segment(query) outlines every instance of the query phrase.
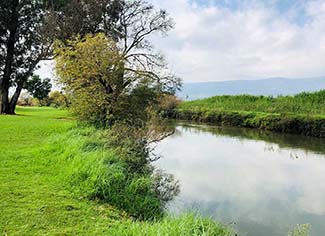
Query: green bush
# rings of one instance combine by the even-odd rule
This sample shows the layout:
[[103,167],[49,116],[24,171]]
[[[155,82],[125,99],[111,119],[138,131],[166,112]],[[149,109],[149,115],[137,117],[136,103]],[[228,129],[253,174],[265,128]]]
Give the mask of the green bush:
[[69,106],[69,102],[67,96],[61,92],[57,91],[52,91],[49,95],[47,103],[47,105],[52,107],[59,108],[59,107],[64,108]]

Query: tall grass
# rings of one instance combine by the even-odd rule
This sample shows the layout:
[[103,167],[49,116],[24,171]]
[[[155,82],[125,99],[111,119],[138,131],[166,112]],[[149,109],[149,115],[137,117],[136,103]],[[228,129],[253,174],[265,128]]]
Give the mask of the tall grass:
[[294,96],[264,97],[266,96],[237,95],[239,96],[217,96],[205,99],[198,100],[186,102],[181,103],[178,108],[182,110],[203,111],[211,110],[216,111],[241,111],[252,112],[279,113],[292,113],[297,114],[320,115],[325,115],[325,90],[313,93],[301,93]]
[[[154,183],[150,166],[143,166],[142,169],[131,169],[128,161],[134,157],[134,162],[136,161],[136,157],[134,153],[119,146],[110,145],[110,140],[114,138],[109,130],[97,130],[91,127],[75,128],[64,135],[60,135],[53,140],[46,148],[42,150],[42,155],[47,156],[51,156],[61,163],[62,168],[59,181],[64,181],[68,183],[70,188],[78,195],[90,199],[97,199],[110,204],[126,212],[131,216],[141,219],[149,219],[162,218],[164,211],[164,204],[153,187]],[[131,156],[128,159],[127,155]]]
[[169,114],[169,117],[179,119],[213,123],[219,125],[242,127],[263,129],[278,132],[287,133],[302,134],[308,136],[321,137],[325,137],[325,90],[313,93],[303,93],[293,96],[268,97],[260,96],[243,95],[235,96],[218,96],[205,99],[180,103],[175,110]]
[[123,225],[116,225],[111,228],[112,235],[120,236],[124,235],[129,236],[195,236],[233,236],[237,235],[234,230],[229,227],[216,222],[209,218],[204,218],[192,214],[189,214],[178,217],[167,217],[157,222],[141,222],[127,221],[127,223]]

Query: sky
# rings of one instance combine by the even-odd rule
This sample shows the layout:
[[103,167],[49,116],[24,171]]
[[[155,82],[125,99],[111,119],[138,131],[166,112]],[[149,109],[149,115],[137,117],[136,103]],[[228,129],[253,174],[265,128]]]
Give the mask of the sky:
[[[171,71],[185,82],[197,82],[257,79],[276,77],[303,78],[325,76],[325,0],[249,0],[147,0],[159,8],[167,10],[175,23],[174,29],[165,37],[154,36],[152,40],[156,49],[166,56]],[[51,63],[47,62],[48,66],[43,66],[39,73],[43,76],[50,76]]]

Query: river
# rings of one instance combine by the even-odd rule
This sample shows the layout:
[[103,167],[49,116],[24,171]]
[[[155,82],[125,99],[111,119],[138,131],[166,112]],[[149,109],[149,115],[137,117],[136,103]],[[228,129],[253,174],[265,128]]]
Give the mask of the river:
[[253,236],[286,236],[288,231],[298,224],[311,224],[311,236],[320,236],[325,235],[325,139],[320,139],[296,135],[280,134],[262,131],[237,128],[225,128],[203,125],[197,125],[186,123],[176,123],[175,128],[175,133],[162,141],[157,145],[155,153],[164,156],[155,164],[160,168],[173,175],[179,180],[181,192],[169,205],[168,209],[171,214],[179,214],[187,212],[195,212],[205,216],[209,216],[233,227],[242,235]]

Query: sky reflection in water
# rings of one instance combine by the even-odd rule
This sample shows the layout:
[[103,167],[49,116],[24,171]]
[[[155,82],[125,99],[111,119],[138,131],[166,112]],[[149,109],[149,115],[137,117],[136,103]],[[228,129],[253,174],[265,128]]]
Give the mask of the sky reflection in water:
[[283,236],[297,224],[308,223],[312,224],[312,236],[318,236],[325,235],[325,155],[324,140],[292,135],[282,135],[257,131],[229,128],[222,128],[203,126],[187,126],[177,125],[175,134],[162,141],[156,148],[156,152],[164,156],[155,164],[173,175],[181,182],[181,194],[171,203],[169,208],[172,213],[179,213],[194,210],[204,215],[212,216],[225,223],[230,223],[234,222],[241,235],[260,236]]

